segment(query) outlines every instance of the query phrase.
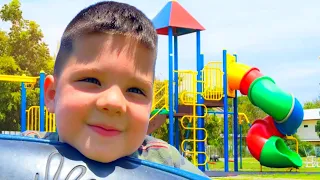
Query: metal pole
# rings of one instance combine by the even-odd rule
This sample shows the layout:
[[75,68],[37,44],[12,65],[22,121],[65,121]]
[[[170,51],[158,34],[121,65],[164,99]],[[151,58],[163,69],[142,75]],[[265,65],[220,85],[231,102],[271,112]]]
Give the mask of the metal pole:
[[174,146],[174,125],[173,102],[173,60],[172,43],[172,36],[173,34],[172,27],[169,27],[168,29],[169,33],[168,31],[169,51],[168,49],[169,55],[169,92],[169,144],[173,146]]

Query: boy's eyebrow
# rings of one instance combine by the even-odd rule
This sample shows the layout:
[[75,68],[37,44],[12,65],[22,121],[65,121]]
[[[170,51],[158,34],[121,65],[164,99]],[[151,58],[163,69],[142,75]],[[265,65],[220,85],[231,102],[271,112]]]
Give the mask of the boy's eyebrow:
[[152,81],[145,80],[145,79],[134,76],[135,77],[131,77],[130,80],[130,81],[137,82],[138,82],[144,85],[144,86],[148,86],[148,87],[152,88],[153,84]]
[[73,70],[73,73],[88,72],[99,73],[103,73],[104,71],[98,68],[94,68],[88,67],[90,68],[86,67],[80,67],[82,68],[77,68]]

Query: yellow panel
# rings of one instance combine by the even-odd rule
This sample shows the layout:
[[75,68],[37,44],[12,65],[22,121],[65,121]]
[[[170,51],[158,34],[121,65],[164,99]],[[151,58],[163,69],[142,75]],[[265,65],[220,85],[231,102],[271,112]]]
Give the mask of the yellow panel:
[[221,69],[222,63],[223,62],[209,62],[209,63],[205,65],[202,71],[203,82],[202,83],[202,91],[203,89],[202,95],[205,100],[213,100],[217,101],[222,99],[223,97],[223,73]]

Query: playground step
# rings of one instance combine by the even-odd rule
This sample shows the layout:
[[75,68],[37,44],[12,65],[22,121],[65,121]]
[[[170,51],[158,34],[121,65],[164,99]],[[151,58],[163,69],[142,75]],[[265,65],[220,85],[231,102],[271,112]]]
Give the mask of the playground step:
[[178,106],[178,110],[176,114],[175,115],[175,116],[181,117],[185,115],[192,115],[193,113],[193,106],[191,105],[183,105],[179,104]]
[[213,100],[204,100],[204,105],[208,108],[223,107],[223,97],[222,99],[217,101]]

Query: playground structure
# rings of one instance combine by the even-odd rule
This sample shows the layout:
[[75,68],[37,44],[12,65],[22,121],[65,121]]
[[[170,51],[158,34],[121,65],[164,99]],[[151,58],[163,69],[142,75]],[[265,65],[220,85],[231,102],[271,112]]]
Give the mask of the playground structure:
[[[193,158],[193,163],[199,167],[202,171],[205,171],[205,165],[208,160],[205,154],[205,143],[207,136],[204,126],[204,118],[206,117],[208,108],[217,107],[223,107],[224,125],[224,167],[226,172],[229,172],[228,161],[228,98],[233,98],[233,128],[234,146],[238,148],[237,135],[238,126],[237,93],[238,89],[243,95],[247,95],[252,104],[262,109],[268,116],[263,119],[258,119],[253,122],[246,138],[249,150],[255,159],[259,161],[261,165],[269,167],[281,168],[286,167],[302,167],[302,160],[299,154],[290,150],[285,144],[283,138],[293,135],[301,124],[303,119],[303,109],[299,101],[292,95],[280,89],[271,78],[262,74],[258,68],[248,66],[237,62],[237,56],[229,54],[224,49],[222,55],[223,59],[222,62],[210,62],[204,66],[204,56],[201,52],[200,32],[206,29],[194,18],[176,1],[169,1],[156,16],[153,20],[154,25],[159,35],[168,35],[168,41],[169,76],[168,85],[168,92],[163,94],[168,94],[168,100],[163,100],[168,103],[156,110],[154,106],[150,124],[157,120],[152,118],[164,112],[168,112],[169,124],[169,143],[184,152],[184,142],[192,142],[193,146],[191,151]],[[196,63],[197,71],[183,70],[178,70],[178,36],[196,32]],[[183,140],[180,145],[178,124],[180,123],[184,129],[193,131],[193,138]],[[234,148],[234,171],[238,171],[238,149]],[[186,127],[184,121],[189,121],[193,125]]]
[[[24,75],[20,76],[8,75],[0,75],[0,81],[13,82],[15,82],[20,83],[21,91],[20,115],[20,117],[21,132],[28,130],[51,131],[55,126],[55,124],[51,124],[49,123],[54,123],[53,119],[52,119],[54,115],[48,113],[45,107],[44,96],[44,88],[45,72],[41,71],[39,77],[31,77]],[[26,89],[29,88],[34,88],[34,86],[38,83],[39,83],[40,93],[40,98],[39,106],[33,106],[28,109],[29,110],[26,109],[27,105],[27,96]]]
[[[237,91],[239,90],[243,95],[247,95],[250,101],[269,115],[265,118],[256,120],[252,124],[247,136],[247,143],[250,151],[254,158],[258,160],[262,166],[281,168],[282,167],[299,167],[303,164],[300,155],[288,149],[284,143],[283,138],[291,137],[300,125],[303,118],[303,110],[299,101],[290,94],[283,91],[277,87],[271,78],[260,73],[259,69],[242,64],[237,62],[237,55],[231,55],[224,49],[222,53],[222,61],[204,63],[204,56],[201,52],[200,32],[205,29],[176,1],[169,1],[153,20],[155,26],[159,35],[168,35],[169,47],[169,80],[162,82],[155,82],[152,110],[150,117],[149,134],[153,132],[169,119],[169,143],[182,152],[186,152],[186,143],[192,144],[190,152],[193,163],[203,171],[208,160],[205,150],[205,143],[207,139],[207,131],[204,127],[205,119],[208,114],[208,108],[222,107],[224,120],[224,171],[229,172],[228,137],[228,98],[233,98],[234,147],[238,146],[238,126],[239,122],[238,117],[242,116],[245,120],[245,115],[238,113],[237,104]],[[47,113],[44,103],[44,72],[40,72],[40,77],[10,76],[0,76],[1,80],[21,82],[21,131],[30,130],[48,131],[55,132],[55,125],[54,114]],[[178,36],[187,34],[196,32],[196,53],[197,71],[178,69]],[[40,78],[40,106],[33,106],[26,110],[26,90],[25,83],[35,84]],[[181,141],[179,123],[188,133],[192,132],[192,136]],[[234,148],[234,172],[238,170],[238,149]]]
[[[44,88],[45,72],[41,71],[39,77],[32,77],[24,75],[20,76],[10,75],[0,75],[0,81],[13,82],[20,83],[21,93],[20,114],[20,118],[21,132],[28,130],[42,131],[51,132],[55,132],[55,125],[54,114],[48,112],[45,106],[44,99]],[[33,88],[39,82],[40,96],[39,106],[31,106],[27,111],[27,97],[26,88]]]

